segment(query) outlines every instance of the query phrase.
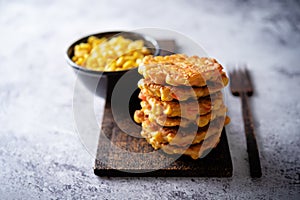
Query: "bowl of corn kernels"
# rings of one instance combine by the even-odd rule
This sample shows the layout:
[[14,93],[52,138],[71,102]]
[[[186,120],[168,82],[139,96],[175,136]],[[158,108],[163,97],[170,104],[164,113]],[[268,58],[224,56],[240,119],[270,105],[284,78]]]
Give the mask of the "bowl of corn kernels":
[[68,47],[66,54],[66,61],[74,70],[76,72],[78,77],[91,92],[95,92],[99,96],[106,97],[109,101],[113,90],[116,83],[122,75],[129,71],[132,71],[137,74],[137,68],[139,64],[145,56],[150,55],[158,56],[160,51],[157,41],[151,37],[133,32],[111,31],[113,32],[105,32],[89,35],[74,42]]

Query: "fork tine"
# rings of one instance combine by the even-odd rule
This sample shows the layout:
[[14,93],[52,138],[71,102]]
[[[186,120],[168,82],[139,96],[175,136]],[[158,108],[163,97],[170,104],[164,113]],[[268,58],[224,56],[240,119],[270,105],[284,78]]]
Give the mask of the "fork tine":
[[248,85],[249,91],[247,92],[250,97],[252,94],[253,94],[254,90],[252,82],[250,73],[248,69],[246,67],[245,70],[245,74],[246,78],[248,81]]
[[237,70],[235,68],[232,72],[231,71],[229,75],[230,79],[230,87],[231,91],[234,96],[239,96],[239,78],[237,74]]
[[[243,91],[247,93],[248,96],[251,96],[253,92],[252,88],[252,84],[250,79],[249,78],[249,72],[246,71],[248,71],[245,65],[244,64],[243,69],[240,69],[240,77],[242,81],[242,85]],[[248,72],[248,76],[247,74]]]

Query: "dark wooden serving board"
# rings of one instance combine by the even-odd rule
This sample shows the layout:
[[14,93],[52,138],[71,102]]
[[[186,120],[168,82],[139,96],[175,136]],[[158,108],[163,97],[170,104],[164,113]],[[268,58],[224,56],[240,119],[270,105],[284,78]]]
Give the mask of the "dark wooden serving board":
[[[155,151],[140,135],[141,127],[134,123],[132,118],[134,111],[140,108],[140,101],[137,97],[139,92],[136,85],[137,81],[141,78],[136,70],[131,70],[129,75],[126,80],[126,86],[120,90],[121,96],[112,99],[121,99],[123,100],[115,104],[114,101],[106,102],[101,131],[99,139],[97,154],[95,162],[94,173],[99,176],[148,176],[203,177],[232,177],[232,163],[227,140],[225,129],[223,129],[220,142],[217,147],[210,152],[206,157],[196,160],[194,160],[186,156],[182,156],[178,158],[162,153]],[[172,54],[175,50],[175,42],[172,40],[159,41],[159,44],[162,48],[161,55]],[[126,94],[131,91],[135,91],[130,98],[126,102]],[[168,165],[162,165],[162,163],[168,163]]]
[[[223,129],[220,142],[217,147],[210,152],[206,157],[197,160],[193,160],[189,157],[183,156],[173,162],[174,157],[163,153],[157,153],[150,159],[142,155],[132,157],[127,153],[142,153],[146,154],[154,151],[152,147],[143,138],[139,138],[140,127],[134,124],[131,118],[125,116],[123,119],[121,112],[118,112],[120,118],[117,120],[122,128],[122,131],[116,123],[112,114],[111,106],[108,103],[105,108],[104,117],[102,124],[102,128],[99,139],[99,144],[95,164],[94,173],[99,176],[170,176],[203,177],[232,177],[232,164],[225,129]],[[157,166],[153,160],[159,163],[163,163],[171,161],[169,165],[161,169],[155,170]]]

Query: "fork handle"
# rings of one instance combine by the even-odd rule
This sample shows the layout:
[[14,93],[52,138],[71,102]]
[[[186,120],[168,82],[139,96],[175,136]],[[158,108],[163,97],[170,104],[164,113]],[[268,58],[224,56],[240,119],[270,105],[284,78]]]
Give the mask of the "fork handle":
[[255,133],[254,128],[252,116],[249,105],[247,93],[245,92],[241,92],[240,97],[241,95],[242,109],[244,123],[245,135],[246,135],[247,149],[249,160],[250,170],[250,174],[252,178],[258,178],[262,175],[260,162],[258,149],[256,141]]

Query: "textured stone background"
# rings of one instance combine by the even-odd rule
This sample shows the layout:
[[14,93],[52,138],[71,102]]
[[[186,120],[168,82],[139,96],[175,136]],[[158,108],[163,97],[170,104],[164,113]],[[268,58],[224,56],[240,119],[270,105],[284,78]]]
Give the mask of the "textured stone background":
[[[76,1],[0,0],[0,125],[0,199],[7,199],[121,199],[125,198],[132,199],[221,199],[249,199],[253,198],[264,199],[299,199],[300,187],[300,63],[299,57],[300,47],[300,8],[299,1],[225,1],[158,1],[118,1],[114,0],[100,1]],[[93,173],[94,158],[84,148],[74,128],[72,100],[75,75],[64,61],[64,51],[68,44],[82,35],[100,31],[118,29],[132,29],[140,27],[159,27],[173,29],[190,37],[203,46],[211,56],[215,57],[223,64],[239,61],[248,63],[252,71],[257,91],[252,100],[252,104],[260,149],[263,178],[254,181],[249,177],[247,156],[239,100],[228,94],[229,114],[233,120],[227,129],[234,168],[233,178],[98,178]]]

